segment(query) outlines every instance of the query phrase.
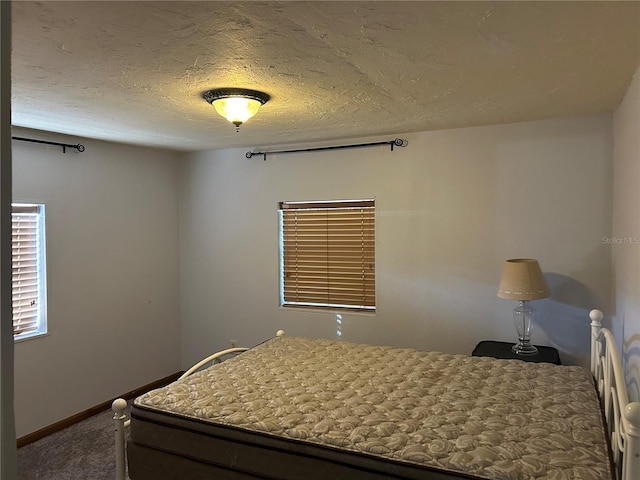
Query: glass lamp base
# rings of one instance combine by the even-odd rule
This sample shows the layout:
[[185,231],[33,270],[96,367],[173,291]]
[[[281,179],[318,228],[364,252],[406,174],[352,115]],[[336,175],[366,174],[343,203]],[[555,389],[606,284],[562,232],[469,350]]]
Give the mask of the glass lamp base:
[[515,324],[517,332],[518,343],[512,347],[512,351],[518,355],[534,355],[538,353],[537,348],[531,344],[531,335],[533,327],[533,319],[535,311],[530,305],[529,301],[525,300],[520,300],[518,306],[513,311]]
[[534,355],[538,353],[538,349],[534,346],[529,343],[519,342],[512,347],[513,352],[518,355]]

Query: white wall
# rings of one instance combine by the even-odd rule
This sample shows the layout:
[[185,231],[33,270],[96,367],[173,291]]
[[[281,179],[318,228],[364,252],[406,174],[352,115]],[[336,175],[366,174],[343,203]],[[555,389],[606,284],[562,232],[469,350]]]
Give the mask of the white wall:
[[618,338],[623,338],[623,354],[626,370],[626,376],[632,400],[640,400],[640,187],[640,68],[636,73],[623,101],[614,114],[614,142],[613,167],[614,173],[613,232],[612,236],[621,241],[611,245],[614,277],[615,314],[614,327]]
[[60,148],[13,141],[13,200],[46,203],[46,216],[49,335],[15,344],[15,392],[17,437],[25,435],[180,370],[177,155],[168,152],[14,129],[14,135],[86,145],[84,154],[69,149],[65,155]]
[[242,149],[187,154],[181,166],[180,192],[182,357],[184,366],[235,338],[245,345],[255,344],[282,327],[290,334],[335,338],[335,314],[282,309],[278,305],[278,264],[277,201],[375,197],[377,214],[377,315],[343,314],[343,339],[466,353],[481,339],[513,340],[512,302],[496,298],[496,293],[504,259],[523,256],[538,258],[552,290],[552,298],[535,302],[542,314],[533,341],[559,347],[564,362],[586,364],[589,348],[588,312],[594,305],[609,311],[611,304],[610,250],[601,240],[611,232],[612,136],[610,115],[410,134],[408,147],[390,152],[386,147],[318,153],[279,155],[246,159]]

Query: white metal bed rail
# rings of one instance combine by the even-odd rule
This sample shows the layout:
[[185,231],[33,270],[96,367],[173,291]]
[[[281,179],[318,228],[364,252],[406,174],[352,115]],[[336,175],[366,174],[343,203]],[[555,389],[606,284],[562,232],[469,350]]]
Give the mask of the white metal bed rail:
[[[116,480],[126,480],[126,429],[130,424],[131,420],[127,418],[126,410],[128,405],[126,400],[119,398],[112,402],[113,417],[115,428],[116,460]],[[233,354],[241,353],[249,349],[245,347],[234,347],[217,352],[203,359],[184,372],[178,379],[182,379],[191,375],[209,363],[214,364],[220,362],[222,357]],[[286,333],[282,330],[277,330],[276,337],[283,337]]]
[[614,338],[610,330],[602,327],[603,312],[594,308],[589,314],[591,321],[591,369],[600,398],[610,438],[613,460],[617,470],[616,474],[620,480],[640,480],[640,402],[629,402],[626,384],[620,354]]
[[[126,466],[126,429],[132,421],[127,416],[126,412],[128,404],[126,400],[122,398],[117,398],[112,403],[111,408],[114,412],[113,419],[115,426],[116,454],[116,480],[123,480],[127,479]],[[179,380],[193,374],[209,363],[213,364],[220,362],[222,357],[229,355],[245,352],[250,349],[244,347],[235,347],[219,351],[201,360],[186,371],[177,379]],[[278,330],[278,337],[284,335],[283,330]]]
[[[130,425],[131,420],[127,418],[126,411],[128,405],[126,400],[119,398],[112,403],[112,410],[115,412],[113,418],[115,426],[116,460],[116,480],[126,480],[126,428]],[[177,380],[184,378],[194,373],[209,363],[214,364],[220,362],[222,357],[236,353],[241,353],[249,349],[245,347],[235,347],[217,352],[205,358],[194,365],[184,372]]]

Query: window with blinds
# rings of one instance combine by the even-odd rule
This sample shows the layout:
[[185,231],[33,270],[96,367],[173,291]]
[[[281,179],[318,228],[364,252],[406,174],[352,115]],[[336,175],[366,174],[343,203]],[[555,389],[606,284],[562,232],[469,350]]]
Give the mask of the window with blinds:
[[283,202],[279,203],[280,227],[280,305],[286,307],[297,307],[353,310],[374,312],[376,307],[375,290],[375,202],[371,199],[365,200],[297,202]]
[[43,204],[12,204],[12,298],[14,339],[18,340],[46,333],[46,290],[45,261],[44,208]]

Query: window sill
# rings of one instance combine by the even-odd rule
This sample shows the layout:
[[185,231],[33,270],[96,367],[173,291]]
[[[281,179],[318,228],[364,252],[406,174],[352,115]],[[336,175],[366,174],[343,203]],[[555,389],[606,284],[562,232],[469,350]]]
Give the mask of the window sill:
[[47,332],[34,332],[23,336],[15,337],[14,338],[14,343],[22,343],[22,342],[31,340],[47,336],[50,334]]
[[350,316],[377,317],[377,311],[357,310],[342,309],[320,308],[303,307],[292,305],[284,306],[280,305],[278,310],[298,313],[321,314],[327,316],[343,315],[344,316]]

